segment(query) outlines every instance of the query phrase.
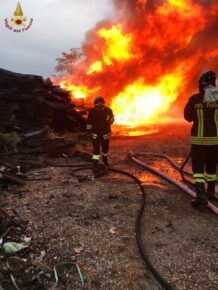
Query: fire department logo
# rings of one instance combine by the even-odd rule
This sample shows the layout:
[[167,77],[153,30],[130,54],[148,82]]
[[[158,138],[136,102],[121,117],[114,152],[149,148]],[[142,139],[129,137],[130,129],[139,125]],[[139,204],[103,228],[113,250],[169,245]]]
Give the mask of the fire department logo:
[[17,6],[11,19],[9,20],[7,17],[5,20],[5,27],[14,32],[24,32],[30,29],[31,26],[33,22],[33,18],[29,19],[28,18],[24,16],[22,8],[20,2],[19,3],[18,1]]

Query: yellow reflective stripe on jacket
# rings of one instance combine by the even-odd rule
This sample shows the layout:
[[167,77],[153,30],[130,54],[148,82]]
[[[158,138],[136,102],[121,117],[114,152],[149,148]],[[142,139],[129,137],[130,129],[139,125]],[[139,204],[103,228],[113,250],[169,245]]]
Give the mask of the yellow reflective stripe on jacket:
[[87,128],[86,126],[87,130],[88,130],[92,129],[92,125],[87,124]]
[[112,133],[108,133],[108,134],[103,135],[103,139],[105,140],[109,139],[112,135]]
[[205,177],[203,173],[197,173],[193,174],[193,175],[195,182],[198,182],[205,183]]
[[195,180],[194,178],[195,182],[201,183],[205,183],[205,179],[203,179],[195,178]]
[[212,182],[217,180],[217,175],[215,174],[207,174],[206,177],[206,179],[208,182]]
[[198,123],[198,137],[203,137],[204,126],[203,119],[203,109],[197,109]]
[[100,155],[93,155],[92,158],[94,160],[99,160],[100,159]]
[[94,133],[93,132],[91,136],[92,138],[93,139],[97,139],[98,135]]
[[202,173],[196,173],[192,175],[194,176],[192,177],[197,178],[205,178],[205,175]]
[[218,145],[218,136],[216,137],[198,137],[192,136],[191,139],[191,144],[196,145]]

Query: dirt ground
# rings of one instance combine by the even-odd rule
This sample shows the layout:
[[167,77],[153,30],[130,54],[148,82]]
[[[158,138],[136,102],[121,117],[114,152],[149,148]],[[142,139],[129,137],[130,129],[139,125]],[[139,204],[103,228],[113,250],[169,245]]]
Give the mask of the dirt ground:
[[[21,242],[25,237],[31,237],[30,247],[17,255],[24,260],[13,261],[12,273],[21,289],[80,289],[79,278],[78,274],[69,267],[64,267],[58,271],[59,282],[56,288],[53,267],[59,263],[73,261],[77,263],[85,279],[85,289],[90,290],[100,289],[109,290],[151,290],[162,289],[152,276],[140,256],[135,237],[135,220],[141,204],[141,194],[136,184],[130,178],[117,174],[109,174],[99,179],[80,182],[72,175],[72,169],[66,168],[47,167],[42,169],[33,170],[34,174],[40,177],[51,176],[52,180],[37,182],[32,181],[20,188],[14,187],[8,188],[1,194],[3,216],[5,214],[5,229],[14,226],[3,241]],[[146,207],[142,223],[143,243],[150,260],[163,277],[173,285],[175,289],[218,290],[218,218],[208,210],[204,213],[199,212],[191,207],[190,202],[191,198],[172,185],[144,170],[129,160],[128,155],[129,150],[144,152],[165,153],[180,165],[190,150],[189,141],[189,126],[184,124],[171,124],[154,127],[160,131],[153,134],[139,137],[121,137],[115,136],[111,141],[110,163],[112,167],[125,170],[140,178],[145,188],[146,194]],[[6,264],[7,258],[0,249],[0,284],[6,290],[15,289],[12,284]],[[180,176],[166,161],[156,158],[139,157],[149,164],[180,180]],[[58,158],[52,162],[71,164],[86,163],[80,159],[70,159]],[[91,153],[91,146],[84,145],[83,149]],[[89,170],[82,173],[92,174]]]

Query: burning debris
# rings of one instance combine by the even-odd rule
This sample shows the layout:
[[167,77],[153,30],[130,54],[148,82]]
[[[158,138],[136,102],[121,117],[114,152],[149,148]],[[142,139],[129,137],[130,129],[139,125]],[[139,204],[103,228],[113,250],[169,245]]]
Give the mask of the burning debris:
[[[105,97],[109,106],[113,109],[116,119],[116,124],[136,127],[160,121],[179,97],[183,95],[187,96],[192,90],[190,85],[198,73],[209,67],[217,71],[216,59],[218,54],[216,34],[218,5],[216,1],[175,0],[155,1],[138,0],[128,1],[114,0],[115,12],[113,19],[107,19],[101,22],[92,30],[88,32],[81,49],[83,56],[76,62],[72,64],[72,72],[55,81],[62,87],[70,90],[73,98],[82,98],[88,103],[93,102],[93,98],[97,95],[101,95]],[[174,117],[179,117],[180,111],[174,113]],[[179,98],[178,102],[184,104],[184,99]]]

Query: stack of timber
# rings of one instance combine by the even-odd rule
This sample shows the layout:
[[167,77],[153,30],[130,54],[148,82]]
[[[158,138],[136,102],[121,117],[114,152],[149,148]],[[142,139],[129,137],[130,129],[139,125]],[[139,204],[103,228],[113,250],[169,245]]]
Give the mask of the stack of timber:
[[[50,78],[44,79],[40,76],[15,73],[0,68],[0,168],[8,168],[3,157],[6,154],[10,156],[26,152],[31,154],[35,152],[61,152],[65,149],[73,146],[75,142],[67,141],[63,138],[49,137],[69,132],[76,133],[83,132],[85,128],[85,120],[80,113],[75,110],[75,106],[72,102],[70,96],[70,92],[64,90],[58,86],[54,86]],[[0,169],[2,173],[4,172]]]

